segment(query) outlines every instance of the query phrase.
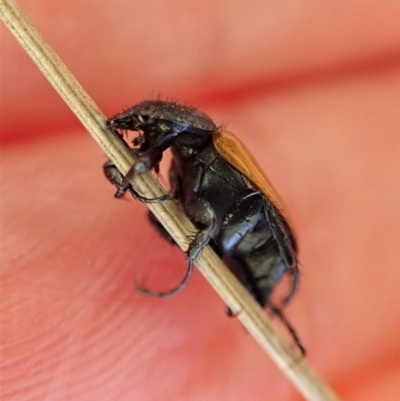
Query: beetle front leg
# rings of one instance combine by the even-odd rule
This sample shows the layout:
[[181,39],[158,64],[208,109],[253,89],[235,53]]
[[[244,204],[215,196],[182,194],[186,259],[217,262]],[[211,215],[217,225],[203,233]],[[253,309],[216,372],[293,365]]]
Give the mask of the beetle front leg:
[[107,179],[113,184],[117,187],[117,191],[114,196],[118,198],[122,197],[128,190],[134,198],[139,200],[145,203],[155,203],[162,202],[166,200],[170,199],[170,195],[164,195],[160,197],[154,198],[147,198],[142,196],[132,188],[132,187],[126,179],[119,171],[112,161],[108,160],[103,166],[103,171]]

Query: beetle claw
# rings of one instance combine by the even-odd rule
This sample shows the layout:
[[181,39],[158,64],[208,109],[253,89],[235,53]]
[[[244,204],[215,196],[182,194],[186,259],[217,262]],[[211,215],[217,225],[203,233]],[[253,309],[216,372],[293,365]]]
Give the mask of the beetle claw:
[[128,181],[124,178],[118,188],[116,193],[115,193],[114,197],[117,198],[117,199],[122,197],[126,192],[129,189],[130,185]]

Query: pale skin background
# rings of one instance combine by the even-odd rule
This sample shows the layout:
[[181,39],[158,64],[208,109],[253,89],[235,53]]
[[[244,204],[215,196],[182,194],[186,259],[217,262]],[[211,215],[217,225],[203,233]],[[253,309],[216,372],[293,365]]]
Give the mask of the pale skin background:
[[[21,2],[40,31],[108,116],[158,91],[199,106],[219,123],[224,123],[244,141],[275,184],[293,216],[299,238],[302,275],[301,289],[287,312],[309,352],[308,360],[346,400],[397,400],[400,393],[400,266],[400,4],[398,0],[376,1],[201,1],[113,1],[31,1]],[[155,289],[166,289],[178,282],[186,268],[181,251],[164,242],[146,221],[146,208],[138,202],[113,200],[113,188],[102,178],[101,165],[106,158],[2,25],[1,29],[1,274],[1,341],[2,395],[4,400],[300,400],[299,395],[235,319],[225,317],[223,304],[197,271],[186,289],[174,298],[163,301],[142,296],[134,290],[133,277],[147,281]]]

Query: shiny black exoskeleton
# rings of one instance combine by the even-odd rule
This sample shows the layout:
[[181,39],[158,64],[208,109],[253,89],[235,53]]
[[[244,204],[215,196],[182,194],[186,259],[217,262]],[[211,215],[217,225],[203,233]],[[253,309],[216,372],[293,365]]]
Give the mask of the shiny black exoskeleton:
[[[289,273],[292,281],[291,287],[279,307],[284,306],[294,294],[298,280],[298,271],[295,239],[283,215],[264,193],[257,189],[250,179],[233,167],[216,149],[213,143],[213,136],[219,129],[209,117],[196,109],[171,102],[154,100],[141,102],[109,119],[108,124],[111,129],[137,131],[140,135],[133,140],[134,150],[139,160],[132,168],[128,176],[151,170],[159,171],[159,165],[164,151],[170,147],[173,157],[169,175],[172,191],[172,198],[179,202],[199,231],[190,244],[187,254],[190,261],[195,259],[203,247],[209,244],[227,264],[236,276],[262,306],[268,305],[279,314],[279,308],[271,304],[271,296],[274,289],[285,273]],[[104,167],[105,175],[118,187],[117,198],[128,190],[137,198],[145,202],[155,202],[164,199],[145,199],[135,192],[111,162],[107,162]]]

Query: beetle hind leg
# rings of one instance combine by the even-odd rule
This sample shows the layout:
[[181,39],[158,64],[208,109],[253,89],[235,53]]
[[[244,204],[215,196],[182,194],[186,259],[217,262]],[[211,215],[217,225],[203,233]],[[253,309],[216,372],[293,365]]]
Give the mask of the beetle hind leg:
[[297,291],[299,282],[299,269],[297,263],[295,266],[291,268],[286,271],[286,274],[290,274],[291,285],[286,295],[282,300],[280,303],[281,307],[285,307],[291,300]]
[[[159,298],[163,298],[175,295],[186,286],[188,282],[193,271],[193,260],[189,260],[188,268],[184,277],[180,283],[175,287],[169,290],[163,291],[155,291],[143,286],[136,283],[136,289],[144,295],[151,296]],[[151,211],[148,212],[148,218],[150,222],[160,234],[163,237],[169,242],[174,245],[176,245],[175,241],[158,220]]]
[[[277,316],[292,338],[294,343],[299,350],[302,358],[306,356],[306,351],[296,331],[283,312],[283,309],[294,294],[297,286],[297,275],[296,277],[297,268],[293,273],[289,270],[287,270],[279,255],[276,252],[277,245],[273,246],[273,241],[268,241],[264,246],[268,246],[268,250],[264,249],[260,252],[256,250],[249,256],[232,261],[234,263],[229,263],[230,268],[236,276],[252,295],[261,306],[265,306],[270,310],[273,315]],[[288,272],[293,274],[293,278],[292,285],[288,295],[284,299],[284,301],[279,303],[278,307],[271,299],[273,292],[283,276]],[[232,312],[228,309],[228,316],[235,316]],[[257,275],[263,272],[263,274]]]
[[296,331],[290,322],[288,321],[281,308],[274,306],[276,305],[270,304],[269,307],[273,315],[277,316],[292,337],[293,341],[299,350],[302,358],[306,356],[307,352],[305,347],[301,341]]
[[140,292],[145,295],[159,298],[163,298],[175,295],[176,294],[186,286],[192,274],[193,270],[193,260],[189,260],[189,263],[188,268],[184,277],[182,281],[175,287],[170,290],[164,291],[159,291],[161,292],[151,290],[143,286],[136,284],[136,289]]
[[266,202],[265,207],[265,214],[272,234],[278,246],[281,257],[288,269],[293,269],[297,267],[296,250],[295,252],[296,245],[293,236],[285,222],[272,205]]

